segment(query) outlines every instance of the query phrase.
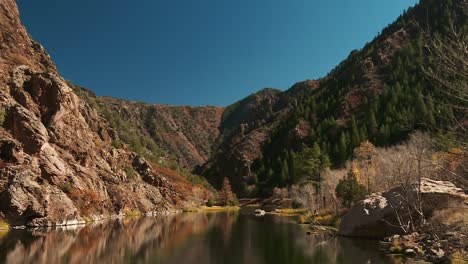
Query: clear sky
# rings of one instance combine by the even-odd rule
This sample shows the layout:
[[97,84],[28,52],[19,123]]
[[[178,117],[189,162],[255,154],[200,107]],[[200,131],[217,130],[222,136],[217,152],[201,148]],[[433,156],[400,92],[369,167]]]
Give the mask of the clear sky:
[[22,21],[35,40],[45,46],[64,77],[101,95],[162,104],[213,105],[228,105],[262,88],[269,87],[285,90],[298,81],[323,77],[353,50],[361,48],[370,41],[388,24],[395,20],[405,9],[416,4],[417,0],[140,0],[17,0],[20,7]]

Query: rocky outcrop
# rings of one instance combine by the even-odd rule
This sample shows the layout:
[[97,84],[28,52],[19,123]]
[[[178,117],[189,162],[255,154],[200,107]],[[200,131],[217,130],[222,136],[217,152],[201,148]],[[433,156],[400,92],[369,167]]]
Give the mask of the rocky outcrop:
[[[397,210],[405,225],[409,219],[410,215],[406,214],[407,209],[406,200],[409,199],[411,203],[415,203],[416,193],[414,189],[407,192],[400,187],[398,187],[386,192],[373,194],[355,205],[343,216],[339,230],[339,233],[344,236],[363,237],[375,237],[379,238],[395,234],[399,234],[403,233],[396,217]],[[461,188],[458,188],[450,182],[433,180],[424,178],[421,184],[421,190],[423,210],[426,219],[432,215],[435,210],[445,208],[456,205],[466,209],[468,208],[464,201],[468,200],[468,197]],[[411,215],[416,219],[417,215]],[[415,204],[409,206],[416,206]]]
[[[2,91],[0,102],[5,114],[5,121],[2,128],[2,160],[4,165],[1,169],[2,184],[0,206],[2,213],[10,223],[46,226],[79,223],[90,217],[105,215],[116,215],[125,210],[138,210],[142,212],[151,212],[175,208],[173,201],[177,194],[163,175],[153,172],[151,166],[144,161],[134,162],[138,157],[128,151],[114,149],[109,142],[102,140],[99,134],[93,132],[81,113],[79,99],[60,77],[44,73],[38,73],[26,66],[19,66],[13,70],[8,89]],[[128,167],[136,172],[137,178],[129,179],[126,171]]]
[[58,74],[50,58],[41,46],[32,41],[19,20],[18,10],[14,0],[0,1],[0,37],[2,41],[0,47],[0,109],[2,123],[0,127],[0,217],[13,225],[49,226],[79,224],[91,219],[100,219],[129,212],[147,213],[151,214],[175,211],[190,197],[181,197],[170,181],[166,179],[165,175],[154,170],[152,165],[136,154],[124,149],[115,149],[111,144],[117,137],[99,115],[95,109],[77,96],[73,90]]

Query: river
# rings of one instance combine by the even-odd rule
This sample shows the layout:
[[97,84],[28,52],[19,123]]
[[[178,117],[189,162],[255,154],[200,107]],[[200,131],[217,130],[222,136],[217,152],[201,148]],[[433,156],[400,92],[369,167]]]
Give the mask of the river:
[[333,237],[326,235],[306,235],[307,227],[296,224],[292,218],[269,215],[262,217],[236,212],[227,213],[186,213],[170,216],[131,218],[113,220],[81,226],[53,229],[15,230],[0,235],[0,263],[162,263],[166,264],[217,263],[233,264],[246,263],[250,264],[263,263],[268,264],[283,263],[393,263],[393,260],[377,250],[376,241],[356,240]]

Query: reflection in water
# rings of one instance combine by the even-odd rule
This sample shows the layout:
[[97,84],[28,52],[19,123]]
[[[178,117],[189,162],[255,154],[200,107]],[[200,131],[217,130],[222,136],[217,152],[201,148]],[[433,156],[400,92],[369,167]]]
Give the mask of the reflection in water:
[[191,213],[165,217],[143,217],[139,219],[129,219],[110,221],[82,227],[54,230],[13,230],[0,239],[0,263],[166,263],[339,263],[390,263],[388,259],[380,254],[373,246],[362,241],[316,236],[306,236],[304,227],[292,223],[286,218],[271,216],[257,218],[253,216],[232,212],[207,214],[199,213]]

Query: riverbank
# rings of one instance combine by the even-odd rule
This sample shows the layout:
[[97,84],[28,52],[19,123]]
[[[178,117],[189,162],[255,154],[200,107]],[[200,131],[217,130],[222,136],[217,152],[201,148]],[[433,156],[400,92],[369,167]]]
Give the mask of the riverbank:
[[4,221],[0,221],[0,230],[8,230],[9,228],[9,224]]
[[0,221],[0,238],[4,237],[9,231],[9,226],[6,222],[2,221]]
[[200,206],[202,207],[191,208],[187,208],[183,209],[183,212],[221,212],[234,211],[238,211],[242,208],[238,206]]

